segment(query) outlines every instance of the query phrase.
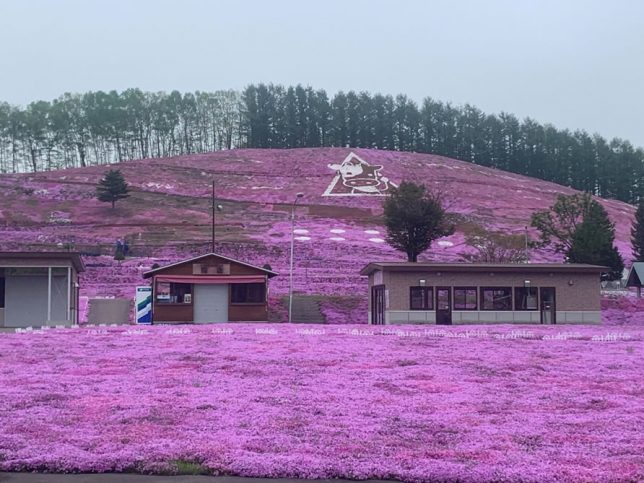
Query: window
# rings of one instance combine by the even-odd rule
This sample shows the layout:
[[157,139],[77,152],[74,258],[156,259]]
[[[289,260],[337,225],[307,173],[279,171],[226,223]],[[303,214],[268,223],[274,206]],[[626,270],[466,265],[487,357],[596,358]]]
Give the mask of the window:
[[0,309],[3,309],[5,306],[5,279],[4,277],[0,277]]
[[162,304],[188,304],[192,302],[192,285],[190,284],[165,282],[157,282],[155,295],[157,303]]
[[511,287],[483,287],[481,290],[481,310],[491,310],[512,311],[512,291]]
[[193,264],[193,275],[230,275],[230,264],[215,264],[211,263],[209,264]]
[[246,284],[231,284],[231,303],[236,304],[263,304],[265,301],[265,283],[248,283]]
[[515,287],[515,310],[538,310],[538,287]]
[[454,310],[477,310],[478,306],[477,301],[477,287],[454,287]]
[[412,286],[414,287],[410,287],[410,310],[433,310],[434,307],[433,302],[433,287]]

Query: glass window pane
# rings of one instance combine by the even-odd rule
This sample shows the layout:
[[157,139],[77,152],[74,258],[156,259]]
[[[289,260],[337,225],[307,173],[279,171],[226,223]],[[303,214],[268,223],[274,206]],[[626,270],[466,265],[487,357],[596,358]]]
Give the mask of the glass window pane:
[[426,287],[425,290],[425,297],[426,309],[429,310],[433,310],[434,308],[434,301],[433,288],[431,287]]
[[454,287],[454,310],[477,310],[477,289],[474,287]]
[[489,287],[481,289],[482,296],[481,299],[481,306],[482,310],[512,310],[512,289],[509,287]]
[[538,310],[538,287],[515,287],[515,310]]
[[423,310],[425,307],[425,294],[424,287],[410,287],[410,310]]
[[231,284],[231,303],[265,303],[265,284],[261,283],[252,283],[250,284]]

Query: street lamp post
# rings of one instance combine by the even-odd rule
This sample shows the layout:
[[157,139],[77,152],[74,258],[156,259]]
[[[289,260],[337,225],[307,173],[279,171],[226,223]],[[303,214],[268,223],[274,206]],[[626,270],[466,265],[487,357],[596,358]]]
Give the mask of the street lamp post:
[[216,211],[222,211],[223,209],[222,205],[216,205],[215,188],[215,182],[213,179],[212,184],[212,248],[212,253],[215,253],[215,243],[216,237],[215,229],[216,223]]
[[305,195],[300,192],[296,194],[296,197],[292,205],[291,214],[291,234],[290,257],[289,284],[289,308],[288,312],[289,316],[289,323],[293,322],[292,321],[292,310],[293,288],[293,276],[294,254],[294,239],[295,217],[295,208],[299,199]]

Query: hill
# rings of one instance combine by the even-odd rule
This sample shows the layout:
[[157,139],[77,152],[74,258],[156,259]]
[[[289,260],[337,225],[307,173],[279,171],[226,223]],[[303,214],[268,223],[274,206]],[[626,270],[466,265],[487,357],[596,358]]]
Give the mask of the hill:
[[[460,214],[456,234],[437,242],[421,259],[454,261],[465,251],[464,234],[476,225],[511,233],[522,233],[534,210],[550,207],[557,195],[575,193],[572,188],[434,155],[345,148],[309,148],[288,150],[244,149],[172,158],[139,160],[118,164],[132,188],[131,198],[118,203],[115,209],[94,199],[95,187],[108,165],[29,174],[0,175],[0,249],[49,249],[71,243],[82,252],[102,256],[86,257],[88,272],[84,275],[82,296],[133,296],[134,286],[142,282],[140,274],[154,263],[164,263],[210,250],[210,215],[212,180],[216,181],[216,198],[224,210],[216,215],[216,251],[259,265],[269,263],[280,275],[271,286],[271,301],[278,317],[282,309],[279,298],[288,293],[288,259],[291,227],[290,211],[297,192],[305,194],[297,208],[294,288],[298,292],[328,296],[322,304],[328,318],[339,320],[332,307],[354,308],[358,314],[364,306],[367,282],[359,277],[358,270],[371,259],[403,259],[403,255],[386,246],[381,219],[382,198],[377,192],[403,180],[419,181],[443,191],[450,211]],[[611,200],[600,200],[616,225],[617,244],[626,260],[631,259],[629,233],[635,207]],[[112,258],[115,241],[121,237],[130,240],[132,258],[118,265]],[[345,159],[343,170],[359,170],[362,179],[344,182],[337,171]],[[557,255],[545,250],[531,252],[533,261],[559,260]]]

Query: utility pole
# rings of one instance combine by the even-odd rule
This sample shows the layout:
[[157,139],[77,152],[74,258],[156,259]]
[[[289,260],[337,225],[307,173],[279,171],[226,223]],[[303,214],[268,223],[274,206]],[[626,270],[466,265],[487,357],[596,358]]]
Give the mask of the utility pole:
[[211,240],[212,240],[211,246],[213,254],[215,252],[216,230],[215,232],[216,224],[216,211],[223,211],[223,205],[216,205],[215,185],[215,181],[213,178],[212,185],[212,236]]
[[525,263],[529,263],[529,250],[528,231],[528,226],[525,226]]

